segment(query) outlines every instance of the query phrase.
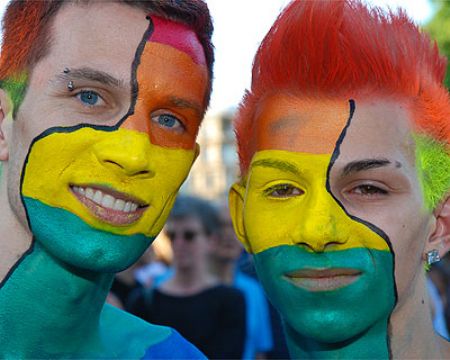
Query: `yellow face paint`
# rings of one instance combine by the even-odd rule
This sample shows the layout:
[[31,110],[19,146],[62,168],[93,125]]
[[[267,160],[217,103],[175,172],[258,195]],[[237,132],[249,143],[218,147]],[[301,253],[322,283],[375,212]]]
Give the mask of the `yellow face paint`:
[[244,226],[249,249],[252,253],[257,254],[267,249],[283,245],[303,245],[307,250],[317,252],[328,251],[336,251],[357,248],[368,248],[389,251],[389,247],[383,238],[364,224],[350,217],[327,190],[327,173],[331,158],[331,154],[315,154],[285,151],[281,150],[264,150],[256,153],[251,162],[246,189],[244,212]]
[[[180,186],[185,179],[196,156],[196,150],[190,150],[162,147],[151,144],[148,135],[142,132],[120,128],[114,131],[102,131],[87,127],[71,132],[53,133],[35,142],[30,151],[23,179],[22,192],[24,196],[38,200],[47,205],[67,210],[79,217],[94,228],[121,235],[143,234],[147,236],[156,236],[162,228]],[[140,217],[133,223],[120,226],[109,224],[95,216],[77,197],[73,190],[73,186],[82,187],[105,188],[124,195],[146,205]]]

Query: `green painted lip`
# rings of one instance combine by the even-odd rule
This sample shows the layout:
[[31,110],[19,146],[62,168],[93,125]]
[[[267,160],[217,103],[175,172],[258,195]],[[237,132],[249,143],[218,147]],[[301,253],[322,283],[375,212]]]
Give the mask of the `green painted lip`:
[[308,268],[288,273],[284,275],[284,279],[298,287],[302,288],[308,291],[327,291],[336,290],[346,286],[348,286],[362,278],[363,274],[361,270],[349,268],[340,268],[308,269]]

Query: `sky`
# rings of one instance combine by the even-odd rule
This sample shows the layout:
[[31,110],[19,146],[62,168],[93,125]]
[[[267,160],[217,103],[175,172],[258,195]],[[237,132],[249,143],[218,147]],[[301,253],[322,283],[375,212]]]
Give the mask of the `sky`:
[[[215,76],[210,107],[210,112],[214,114],[235,106],[239,103],[244,92],[250,85],[252,61],[259,44],[282,9],[291,1],[289,0],[206,0],[214,21],[214,29],[213,41],[216,51]],[[423,24],[433,16],[433,9],[429,0],[362,0],[369,4],[394,9],[398,7],[404,8],[409,16],[418,24]]]
[[[251,69],[253,58],[259,44],[282,9],[288,4],[290,0],[206,0],[213,18],[215,30],[212,38],[216,49],[215,76],[210,107],[210,112],[214,114],[233,107],[237,106],[245,90],[249,87],[251,79]],[[411,18],[419,24],[423,24],[432,17],[433,10],[429,0],[362,0],[367,3],[387,8],[403,7]],[[8,0],[0,0],[0,16],[3,12]]]

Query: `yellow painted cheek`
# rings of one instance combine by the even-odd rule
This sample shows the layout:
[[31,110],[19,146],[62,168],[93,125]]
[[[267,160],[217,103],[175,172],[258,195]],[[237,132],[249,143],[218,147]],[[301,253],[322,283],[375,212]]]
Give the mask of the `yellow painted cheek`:
[[[73,213],[81,218],[92,227],[117,234],[129,235],[140,233],[149,236],[156,236],[162,227],[181,184],[185,180],[195,158],[195,150],[170,149],[152,145],[146,134],[126,129],[121,129],[111,132],[101,131],[90,128],[84,128],[68,133],[53,133],[35,142],[30,151],[23,178],[22,194],[40,201],[50,206],[61,208]],[[70,185],[98,185],[105,186],[140,199],[149,205],[142,217],[134,223],[126,226],[113,226],[98,219],[79,201],[70,189]]]
[[258,253],[270,248],[282,245],[303,245],[307,250],[317,252],[342,250],[362,247],[390,251],[386,241],[378,234],[365,225],[347,215],[338,203],[326,189],[327,169],[332,155],[318,155],[271,150],[256,153],[252,164],[261,159],[279,159],[287,160],[301,170],[301,178],[295,180],[297,185],[305,192],[301,195],[283,198],[275,198],[267,193],[267,189],[273,181],[293,183],[292,175],[287,175],[285,171],[272,168],[270,170],[251,168],[248,181],[244,210],[244,225],[252,253]]

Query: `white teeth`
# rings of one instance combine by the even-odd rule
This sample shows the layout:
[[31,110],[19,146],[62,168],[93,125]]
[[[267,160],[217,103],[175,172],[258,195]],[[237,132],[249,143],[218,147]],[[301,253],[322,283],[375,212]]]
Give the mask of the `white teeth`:
[[92,200],[98,204],[101,205],[101,202],[103,197],[103,193],[101,191],[97,190],[95,193],[94,198]]
[[126,204],[124,200],[118,199],[117,199],[114,204],[114,205],[113,209],[119,211],[124,211],[125,205]]
[[88,199],[93,200],[94,198],[94,190],[90,188],[86,188],[85,195]]
[[101,200],[101,205],[106,208],[114,208],[115,198],[110,195],[104,195],[102,201]]
[[99,190],[95,190],[89,187],[85,188],[75,186],[71,187],[74,192],[82,195],[99,205],[105,208],[128,213],[134,212],[138,209],[139,205],[133,202],[129,201],[125,201],[121,199],[117,199],[111,195],[107,194],[103,194],[103,192]]

